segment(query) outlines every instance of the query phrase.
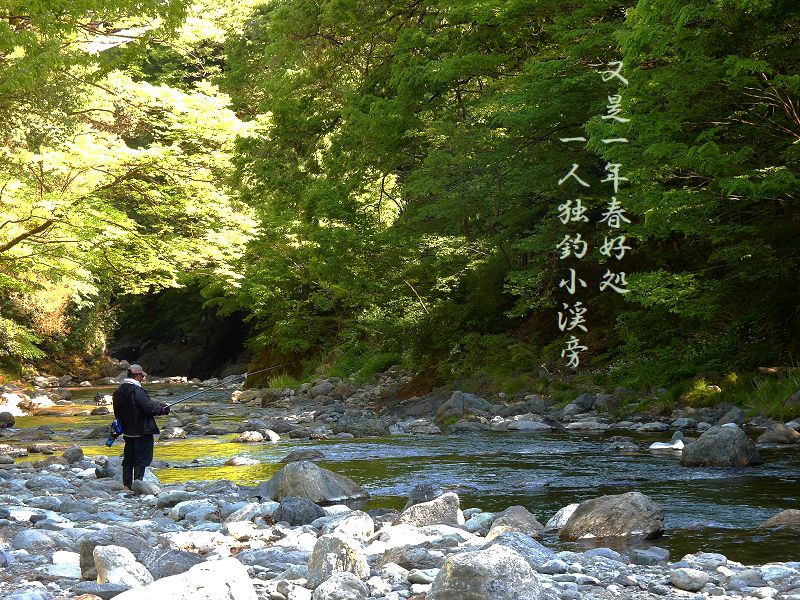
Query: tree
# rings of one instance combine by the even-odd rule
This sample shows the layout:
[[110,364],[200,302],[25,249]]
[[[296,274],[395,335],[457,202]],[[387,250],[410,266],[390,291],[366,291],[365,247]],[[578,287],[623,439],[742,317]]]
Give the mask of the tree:
[[[181,284],[186,274],[213,276],[236,286],[240,277],[236,265],[253,225],[245,206],[234,202],[223,184],[235,135],[247,135],[247,128],[227,107],[227,98],[204,80],[184,90],[136,80],[114,65],[133,65],[134,47],[114,47],[121,38],[142,44],[174,29],[184,12],[181,4],[109,2],[87,6],[77,2],[61,12],[48,11],[46,5],[27,5],[27,12],[10,7],[0,39],[17,50],[3,63],[12,93],[4,98],[2,110],[16,120],[13,136],[8,132],[0,159],[0,288],[3,292],[1,306],[9,333],[2,344],[12,357],[20,339],[36,343],[39,330],[30,299],[59,287],[67,290],[61,313],[83,315],[93,323],[88,332],[67,325],[58,334],[73,333],[73,341],[102,347],[103,339],[94,337],[96,330],[110,325],[92,317],[92,306],[102,315],[109,300],[124,293],[134,294]],[[48,95],[26,94],[40,83],[50,85],[54,80],[66,85],[56,104],[48,105]],[[111,39],[111,48],[92,55],[87,49]],[[130,10],[141,8],[133,20],[125,19]],[[148,17],[162,21],[142,23]]]
[[[349,2],[280,1],[261,9],[232,48],[227,86],[241,115],[266,115],[263,132],[240,143],[237,161],[242,197],[259,211],[270,248],[281,247],[277,263],[262,251],[247,284],[285,292],[287,269],[326,265],[305,287],[287,286],[308,309],[298,314],[265,300],[247,303],[263,320],[263,345],[282,339],[274,324],[288,318],[294,332],[308,332],[309,315],[331,314],[329,290],[342,278],[362,283],[339,288],[338,327],[325,326],[327,340],[352,339],[352,329],[365,322],[418,350],[419,358],[445,354],[465,332],[499,333],[515,326],[508,316],[516,294],[527,297],[532,289],[543,298],[534,308],[550,306],[546,283],[552,279],[552,266],[547,267],[545,280],[532,272],[548,261],[552,231],[545,237],[533,234],[550,216],[556,195],[552,183],[568,158],[553,154],[559,130],[580,129],[590,116],[592,93],[600,89],[589,63],[615,46],[610,34],[624,17],[624,4],[590,3],[572,6],[526,0],[511,2]],[[578,100],[565,107],[561,93],[585,87]],[[516,314],[529,317],[533,306],[523,300]],[[303,347],[319,346],[323,339],[316,335]],[[287,251],[306,258],[284,260]]]
[[[800,79],[795,71],[798,57],[796,34],[800,12],[793,3],[779,1],[749,2],[730,0],[715,3],[677,0],[636,5],[619,35],[631,84],[625,91],[624,108],[630,119],[628,135],[633,142],[606,155],[629,166],[633,192],[626,200],[640,218],[634,230],[641,243],[639,272],[631,278],[632,296],[640,307],[620,317],[620,324],[639,358],[651,359],[670,353],[678,375],[693,375],[698,368],[751,368],[769,361],[781,363],[797,357],[800,322],[796,300],[799,289],[796,243],[800,212],[798,208],[800,121],[795,110],[800,98]],[[595,121],[594,132],[603,133],[603,126]]]

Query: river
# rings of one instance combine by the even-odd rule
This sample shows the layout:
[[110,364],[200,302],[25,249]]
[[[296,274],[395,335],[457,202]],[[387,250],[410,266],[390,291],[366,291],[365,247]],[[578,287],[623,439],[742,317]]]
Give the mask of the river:
[[[316,449],[327,457],[319,465],[350,477],[368,489],[372,497],[365,508],[402,508],[410,489],[418,483],[431,483],[460,494],[462,508],[475,507],[488,511],[499,511],[511,505],[523,505],[544,522],[565,505],[601,495],[638,491],[648,495],[664,507],[666,535],[653,543],[671,550],[673,561],[688,552],[718,552],[745,564],[800,560],[800,536],[796,530],[769,531],[757,527],[779,511],[800,506],[800,447],[762,450],[765,465],[741,469],[685,468],[679,464],[679,454],[646,451],[649,442],[668,440],[668,434],[637,435],[619,431],[601,434],[466,433],[455,436],[390,436],[383,438],[304,440],[285,438],[275,444],[246,445],[232,442],[233,435],[194,437],[157,443],[155,456],[170,465],[153,471],[164,484],[192,480],[226,479],[248,485],[268,478],[281,467],[280,460],[295,449]],[[76,435],[110,422],[110,416],[43,416],[18,417],[16,427],[49,426],[56,434],[54,441],[74,439]],[[631,435],[642,447],[638,453],[621,453],[607,451],[609,435]],[[98,440],[79,440],[86,455],[121,454],[121,445],[115,444],[110,450]],[[90,407],[95,390],[75,390],[72,409]],[[232,456],[245,456],[261,461],[258,465],[232,467],[223,463]],[[567,543],[546,535],[543,543],[557,549],[577,549],[577,543]],[[215,422],[231,424],[242,422],[232,410],[212,418]],[[220,400],[230,392],[217,394]]]

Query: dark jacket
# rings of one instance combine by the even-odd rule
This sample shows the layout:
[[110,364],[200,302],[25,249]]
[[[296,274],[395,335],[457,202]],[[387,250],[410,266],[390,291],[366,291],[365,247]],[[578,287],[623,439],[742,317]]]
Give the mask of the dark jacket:
[[140,387],[130,383],[124,383],[113,393],[113,410],[115,418],[120,421],[123,431],[123,435],[135,436],[160,433],[154,416],[162,414],[163,404],[155,402],[151,399],[145,390]]

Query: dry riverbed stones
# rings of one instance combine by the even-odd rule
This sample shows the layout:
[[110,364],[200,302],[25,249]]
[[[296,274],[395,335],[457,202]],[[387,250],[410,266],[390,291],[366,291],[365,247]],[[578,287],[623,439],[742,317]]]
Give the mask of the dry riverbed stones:
[[[714,553],[692,554],[670,563],[669,552],[657,546],[637,546],[625,553],[602,547],[582,552],[555,551],[536,539],[542,525],[528,507],[513,507],[493,515],[474,508],[462,509],[457,494],[445,493],[411,505],[400,513],[366,512],[338,504],[323,507],[302,496],[287,496],[279,502],[253,496],[251,490],[223,481],[154,486],[137,493],[124,492],[116,478],[96,479],[94,461],[85,457],[72,464],[52,463],[37,470],[23,464],[0,468],[0,495],[3,535],[0,539],[0,583],[4,600],[52,600],[92,596],[128,600],[369,600],[562,600],[627,598],[680,600],[697,593],[707,598],[797,600],[800,596],[800,562],[745,566]],[[558,528],[572,532],[585,515],[606,506],[602,519],[595,514],[589,532],[628,538],[659,529],[664,520],[653,500],[636,492],[599,498],[577,505]],[[47,489],[39,484],[58,480],[65,491]],[[307,483],[305,490],[318,491],[320,486]]]

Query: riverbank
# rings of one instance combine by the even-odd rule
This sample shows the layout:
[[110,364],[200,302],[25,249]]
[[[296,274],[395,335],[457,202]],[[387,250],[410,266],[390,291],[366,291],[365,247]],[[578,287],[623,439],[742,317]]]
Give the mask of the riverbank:
[[[386,373],[375,385],[351,386],[335,379],[320,379],[295,389],[266,389],[241,391],[233,380],[218,389],[216,381],[203,382],[208,395],[179,406],[162,427],[162,439],[156,452],[157,458],[162,458],[173,444],[180,444],[182,440],[213,440],[221,436],[230,436],[230,443],[246,449],[269,447],[280,448],[280,444],[270,441],[276,438],[301,443],[318,443],[334,448],[344,444],[354,444],[370,431],[378,431],[372,434],[419,441],[431,439],[466,439],[480,435],[495,435],[516,441],[522,436],[532,440],[563,432],[580,440],[584,436],[606,436],[609,453],[632,453],[643,449],[639,435],[663,435],[666,440],[679,428],[690,438],[715,425],[732,410],[728,409],[715,421],[711,420],[715,415],[709,412],[676,416],[661,420],[650,420],[647,415],[627,415],[617,418],[602,410],[603,399],[576,398],[573,404],[579,409],[549,406],[534,397],[515,402],[497,403],[462,393],[451,393],[387,403],[393,390],[408,375],[399,371]],[[226,531],[224,505],[250,501],[241,485],[223,481],[175,482],[161,485],[161,493],[130,497],[120,493],[118,482],[108,487],[109,479],[97,480],[95,468],[106,460],[104,456],[84,457],[75,465],[61,459],[59,448],[76,441],[89,445],[85,450],[104,451],[98,447],[107,430],[99,426],[94,433],[77,429],[67,433],[35,427],[31,417],[20,417],[19,421],[29,421],[31,427],[6,429],[2,435],[9,444],[5,452],[39,449],[26,458],[43,453],[42,459],[29,462],[7,462],[0,474],[4,502],[9,506],[19,506],[47,516],[34,517],[35,525],[52,517],[48,512],[57,502],[66,503],[65,511],[56,511],[68,526],[60,525],[54,530],[88,528],[93,530],[117,523],[128,525],[145,517],[145,524],[135,527],[156,528],[160,535],[171,532],[173,525],[179,525],[180,531],[229,535]],[[597,594],[657,594],[664,591],[659,586],[667,586],[667,594],[682,595],[669,579],[673,570],[684,568],[678,554],[665,563],[662,552],[660,565],[638,565],[630,553],[638,548],[624,545],[613,550],[599,551],[613,558],[613,565],[598,565],[597,549],[584,552],[563,551],[551,560],[563,560],[569,567],[567,571],[542,574],[533,567],[534,572],[544,577],[542,585],[560,597],[571,597],[568,589],[580,594],[593,592]],[[159,502],[165,502],[161,494],[171,497],[172,492],[192,494],[191,500],[203,498],[213,503],[205,519],[170,518],[168,505],[158,506]],[[104,414],[89,415],[93,412],[102,413],[103,405],[91,407],[73,400],[53,400],[53,406],[39,409],[38,414],[53,421],[74,418],[108,420]],[[485,532],[465,530],[474,537],[463,540],[451,531],[436,543],[445,547],[436,568],[441,568],[446,557],[488,542]],[[490,510],[477,507],[474,498],[492,492],[488,489],[458,492],[461,497],[469,499],[466,515],[486,524],[507,506],[497,505]],[[754,588],[735,581],[739,576],[721,575],[714,568],[709,570],[708,595],[736,595],[735,591],[724,586]],[[487,446],[487,451],[473,457],[475,463],[486,462],[498,475],[510,456],[494,441]],[[54,545],[46,543],[53,553],[38,554],[31,564],[42,569],[63,558],[57,551],[76,552],[75,539]],[[622,591],[614,589],[616,576],[597,576],[603,569],[649,578],[644,589],[638,584]],[[783,564],[790,576],[780,590],[762,577],[764,591],[745,590],[744,596],[754,594],[793,595],[791,584],[796,562]],[[39,487],[40,483],[29,484],[29,479],[44,475],[65,478],[71,487],[63,487],[63,493],[44,495],[41,491],[57,489],[64,483],[60,481],[52,487]],[[260,596],[278,598],[278,590],[265,587],[267,580],[259,576],[257,567],[248,574]],[[605,477],[608,483],[625,486],[615,491],[642,487],[641,482],[608,471]],[[187,382],[174,382],[153,393],[172,394],[177,400],[187,388]],[[9,523],[17,531],[21,526],[30,528],[30,515],[26,524],[25,513],[9,513]],[[387,507],[371,509],[369,516],[379,524],[395,513]],[[92,404],[104,402],[105,389],[86,388],[83,397],[92,397]],[[773,445],[762,443],[759,447],[772,452],[792,452],[796,445]],[[15,561],[18,557],[13,553],[26,549],[14,547],[14,537],[6,536],[7,551]],[[76,522],[70,515],[76,501],[80,503],[86,512]],[[406,587],[391,591],[406,592],[410,595],[426,591],[421,588],[412,589],[407,577]],[[742,423],[754,436],[763,421]],[[370,563],[370,576],[380,576],[380,570],[373,556]],[[741,563],[725,560],[728,569],[747,571]],[[311,533],[316,541],[324,530],[319,525],[313,531],[298,529],[301,533]],[[553,455],[543,455],[540,462],[543,466],[555,460]],[[595,578],[599,583],[572,577],[577,573]],[[269,576],[276,575],[277,582],[294,580],[278,577],[272,564]],[[768,544],[773,530],[765,529],[762,535]],[[547,546],[550,538],[545,534],[537,538]],[[539,514],[540,508],[532,503],[525,506]],[[44,396],[59,394],[54,388],[44,392]],[[574,570],[573,563],[582,564],[583,573]],[[258,526],[258,516],[251,516],[247,520]],[[155,471],[165,475],[175,472],[168,469]],[[696,565],[693,558],[686,561],[693,569]],[[24,585],[12,575],[13,585]],[[243,550],[235,549],[231,553],[238,557]],[[421,544],[427,549],[431,547],[428,539]],[[304,592],[298,590],[293,597],[300,598]],[[50,503],[45,506],[36,506],[41,500]],[[264,510],[273,505],[261,501]],[[365,461],[380,461],[380,456],[376,456]],[[452,434],[444,437],[439,434],[443,430]],[[499,454],[492,458],[489,447]],[[67,593],[66,588],[59,587],[58,593]],[[390,406],[380,411],[377,404]],[[583,499],[576,497],[566,502],[576,502]],[[58,586],[63,585],[56,580],[48,582]],[[730,487],[724,493],[737,493]],[[81,581],[64,584],[72,587]],[[198,554],[207,559],[207,551]],[[232,466],[233,470],[249,468]],[[614,436],[618,432],[631,435]],[[576,583],[575,587],[561,584]],[[289,590],[288,583],[280,585]],[[361,483],[368,484],[367,477]]]
[[[101,476],[115,473],[115,464],[87,459],[76,449],[37,463],[4,464],[0,470],[2,545],[0,579],[6,600],[111,597],[130,600],[160,597],[245,600],[401,599],[518,598],[574,600],[578,598],[685,598],[695,591],[708,596],[794,600],[800,596],[800,562],[745,566],[714,552],[674,557],[658,545],[618,552],[604,546],[583,552],[555,552],[538,541],[540,531],[533,516],[517,509],[514,518],[462,507],[453,493],[416,505],[417,513],[380,510],[367,513],[340,505],[320,507],[308,502],[303,511],[290,511],[289,503],[254,498],[249,490],[224,481],[158,485],[149,473],[138,494],[123,491],[118,479]],[[472,595],[461,596],[465,585]]]

